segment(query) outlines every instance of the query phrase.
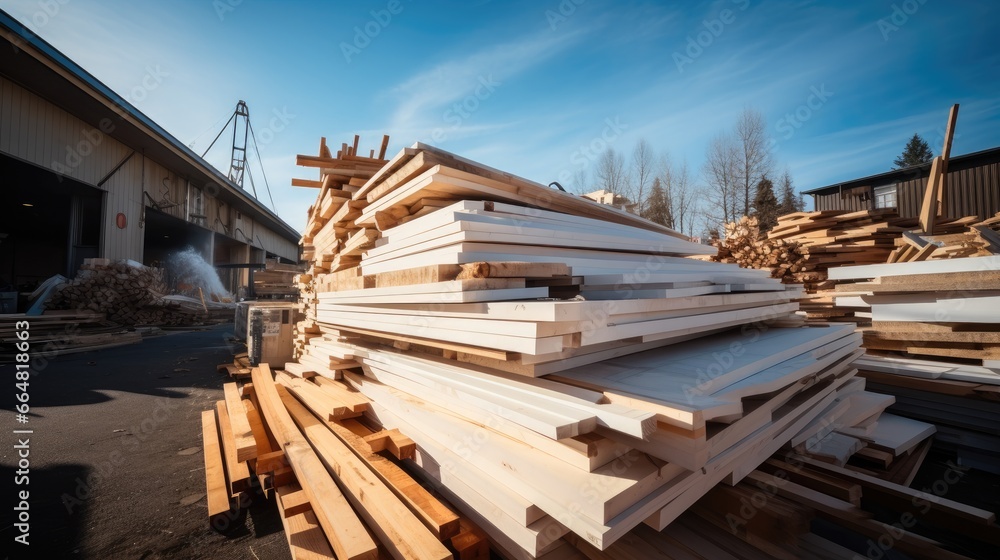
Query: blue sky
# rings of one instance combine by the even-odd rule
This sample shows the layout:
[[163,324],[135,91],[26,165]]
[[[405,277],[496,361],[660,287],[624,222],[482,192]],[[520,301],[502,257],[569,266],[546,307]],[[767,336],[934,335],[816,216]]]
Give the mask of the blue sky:
[[[1000,16],[994,2],[922,0],[848,2],[723,0],[712,2],[600,2],[592,0],[429,2],[393,0],[366,2],[288,2],[244,0],[141,2],[82,0],[4,0],[5,9],[198,152],[206,149],[239,99],[247,100],[278,214],[300,230],[317,191],[290,187],[291,177],[315,178],[315,170],[295,168],[296,153],[315,154],[321,135],[335,146],[360,134],[363,151],[377,147],[383,133],[391,134],[390,153],[420,140],[543,183],[567,178],[596,161],[594,149],[607,145],[628,154],[640,137],[698,175],[711,137],[731,127],[744,106],[759,109],[766,115],[779,171],[787,167],[800,191],[888,170],[912,133],[920,133],[939,153],[949,106],[962,104],[952,154],[968,153],[1000,145],[1000,45],[995,28]],[[216,146],[207,158],[221,168],[229,165],[227,148]],[[161,76],[154,89],[136,90],[150,72]]]

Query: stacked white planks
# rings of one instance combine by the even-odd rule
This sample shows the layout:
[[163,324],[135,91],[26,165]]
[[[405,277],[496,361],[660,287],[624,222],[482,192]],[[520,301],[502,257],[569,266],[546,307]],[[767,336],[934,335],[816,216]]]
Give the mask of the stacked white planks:
[[795,438],[799,452],[823,458],[837,436],[871,439],[884,400],[866,392],[851,363],[860,355],[861,335],[844,325],[803,327],[794,302],[802,290],[770,278],[767,272],[684,258],[713,251],[641,218],[419,144],[403,151],[364,181],[335,182],[326,174],[304,238],[312,268],[299,277],[305,320],[298,324],[299,359],[284,370],[295,377],[339,380],[369,399],[364,418],[412,438],[417,448],[408,462],[488,534],[496,550],[511,558],[564,557],[567,541],[593,557],[644,524],[661,531],[721,482],[733,486]]
[[[997,330],[997,311],[1000,307],[1000,256],[987,256],[838,268],[829,272],[832,279],[856,281],[837,286],[836,304],[870,308],[872,327],[865,332],[865,345],[870,351],[903,353],[904,357],[935,358],[953,361],[973,362],[973,367],[967,371],[979,381],[1000,384],[1000,376],[994,372],[1000,369],[1000,334]],[[962,373],[953,370],[952,376]]]

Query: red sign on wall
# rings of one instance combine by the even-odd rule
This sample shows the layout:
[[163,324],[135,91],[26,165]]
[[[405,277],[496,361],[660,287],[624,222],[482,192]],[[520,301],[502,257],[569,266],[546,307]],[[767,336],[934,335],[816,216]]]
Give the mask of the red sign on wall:
[[127,224],[127,220],[124,213],[119,212],[116,217],[116,224],[119,229],[125,229]]

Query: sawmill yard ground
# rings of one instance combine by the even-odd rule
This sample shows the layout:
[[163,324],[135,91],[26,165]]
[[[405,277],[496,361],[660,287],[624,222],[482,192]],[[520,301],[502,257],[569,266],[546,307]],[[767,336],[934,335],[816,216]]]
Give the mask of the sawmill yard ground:
[[[54,358],[30,380],[31,415],[26,426],[15,425],[13,389],[2,396],[4,425],[30,429],[30,462],[29,489],[29,547],[14,542],[18,530],[12,526],[15,494],[11,486],[18,463],[15,436],[6,429],[0,457],[0,476],[5,482],[4,522],[0,526],[0,558],[153,558],[290,559],[286,537],[273,503],[253,494],[251,506],[219,531],[210,527],[207,516],[201,430],[201,413],[223,397],[222,384],[230,379],[215,372],[215,365],[231,361],[235,349],[230,345],[231,323],[200,331],[172,333],[127,346]],[[14,365],[4,363],[0,368],[4,379],[13,379]]]
[[[31,378],[30,457],[30,547],[14,544],[15,530],[10,520],[0,525],[0,558],[140,558],[287,559],[290,553],[275,505],[258,494],[252,495],[251,506],[233,518],[227,527],[211,528],[207,515],[200,415],[223,397],[222,385],[230,379],[215,372],[215,365],[230,362],[238,349],[231,344],[232,325],[220,325],[205,330],[172,333],[137,344],[55,358]],[[948,498],[996,512],[1000,509],[1000,477],[968,469],[947,491]],[[952,468],[954,457],[932,450],[912,486],[928,490]],[[0,475],[9,484],[14,479],[18,461],[13,440],[0,451]],[[3,396],[5,425],[14,425],[11,392]],[[7,379],[13,378],[13,365],[3,364],[0,371]],[[986,551],[967,550],[974,557],[990,557]],[[10,490],[3,497],[15,500]],[[4,441],[14,437],[8,431]]]

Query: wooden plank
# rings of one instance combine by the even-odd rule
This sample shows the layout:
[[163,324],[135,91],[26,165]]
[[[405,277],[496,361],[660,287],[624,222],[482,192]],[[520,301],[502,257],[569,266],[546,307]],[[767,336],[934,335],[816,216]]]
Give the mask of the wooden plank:
[[939,211],[938,204],[938,196],[941,188],[942,170],[943,165],[941,156],[933,158],[924,193],[923,200],[919,216],[919,223],[924,233],[933,235],[937,216]]
[[373,452],[363,438],[338,422],[325,422],[326,426],[382,479],[385,484],[423,521],[425,525],[439,540],[444,541],[458,533],[459,529],[459,521],[457,516],[394,462]]
[[[280,497],[279,506],[280,515],[287,517],[308,511],[311,511],[312,508],[305,493],[297,483],[295,484],[282,486],[277,488],[275,494]],[[324,537],[323,542],[327,543]]]
[[216,413],[220,438],[222,443],[223,454],[229,485],[230,494],[235,495],[244,490],[248,489],[250,477],[247,464],[238,460],[236,448],[231,425],[225,401],[216,401]]
[[912,263],[881,264],[831,268],[828,273],[831,280],[850,280],[891,276],[939,273],[972,272],[984,272],[1000,270],[1000,256],[990,256],[988,257],[947,259],[924,261]]
[[[775,485],[778,495],[793,501],[807,505],[815,509],[828,519],[851,530],[859,532],[872,539],[877,539],[883,535],[893,535],[893,546],[917,559],[935,560],[940,559],[961,560],[967,557],[949,552],[939,547],[939,543],[907,531],[901,527],[893,526],[873,520],[868,513],[853,507],[849,504],[792,482],[786,482],[780,485]],[[750,481],[765,484],[772,484],[771,476],[763,473],[755,472],[748,475]]]
[[452,558],[451,554],[426,528],[383,482],[338,438],[304,406],[281,387],[276,387],[286,409],[299,428],[315,449],[317,454],[326,466],[338,479],[348,498],[394,557],[400,560],[417,559],[443,560]]
[[941,156],[941,180],[937,195],[938,212],[942,215],[948,215],[946,192],[948,184],[948,167],[953,138],[959,109],[959,104],[954,104],[950,109],[945,131]]
[[202,412],[203,451],[204,455],[206,489],[209,518],[228,512],[230,508],[230,499],[231,493],[228,489],[226,478],[226,473],[219,441],[219,434],[217,428],[215,411],[207,410]]
[[291,181],[291,185],[297,187],[318,188],[322,188],[323,182],[321,181],[292,178]]
[[309,498],[318,522],[326,535],[338,559],[365,559],[376,560],[378,555],[376,545],[325,467],[311,448],[309,443],[299,430],[283,404],[268,366],[263,364],[252,370],[252,379],[265,419],[280,441],[297,479]]
[[[576,517],[582,516],[598,523],[606,522],[628,508],[647,493],[667,483],[683,471],[679,467],[661,464],[637,453],[628,453],[628,460],[586,473],[540,457],[523,444],[499,435],[492,435],[487,431],[490,444],[478,446],[478,452],[470,454],[466,460],[499,480],[510,480],[512,471],[520,481],[513,489],[550,513],[566,511],[569,502],[576,503],[579,511]],[[429,430],[432,438],[448,445],[474,433],[480,433],[482,428],[468,422],[447,410],[413,398],[400,391],[368,382],[355,386],[373,398],[373,408],[386,427],[397,427],[423,446],[416,430]],[[594,492],[593,498],[581,501],[573,498],[582,487]],[[348,378],[353,385],[360,378]],[[539,499],[552,506],[547,508]],[[404,415],[407,424],[401,423]]]
[[[294,560],[335,560],[336,558],[310,505],[310,510],[295,513],[282,515],[281,518],[289,545],[291,555]],[[287,485],[276,488],[275,497],[280,512],[284,512],[286,501],[290,495],[302,492],[298,485]]]
[[810,467],[833,476],[862,485],[865,497],[878,495],[897,498],[908,503],[919,503],[928,506],[928,516],[931,511],[939,512],[941,517],[951,517],[971,527],[970,531],[984,530],[988,528],[996,535],[998,528],[993,525],[997,517],[991,512],[963,504],[947,498],[896,484],[830,464],[804,457],[798,459]]
[[226,406],[232,429],[237,453],[237,460],[242,462],[256,457],[257,446],[242,399],[235,383],[225,383],[223,387]]
[[759,466],[758,470],[765,472],[780,479],[787,479],[808,488],[819,491],[849,503],[856,507],[860,507],[860,502],[862,495],[862,489],[859,484],[846,481],[811,470],[803,469],[799,466],[772,457]]

